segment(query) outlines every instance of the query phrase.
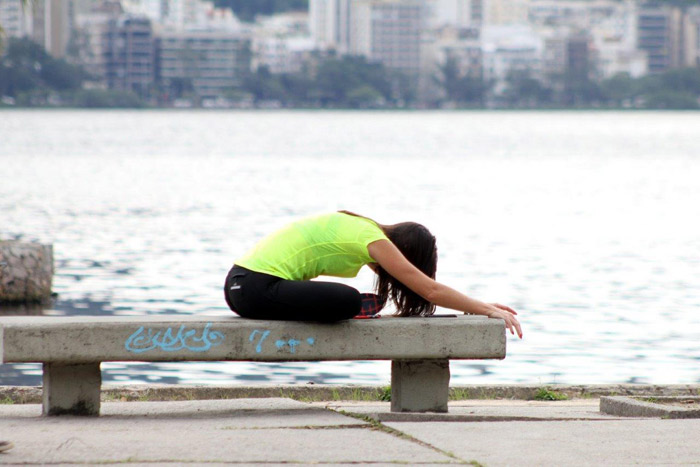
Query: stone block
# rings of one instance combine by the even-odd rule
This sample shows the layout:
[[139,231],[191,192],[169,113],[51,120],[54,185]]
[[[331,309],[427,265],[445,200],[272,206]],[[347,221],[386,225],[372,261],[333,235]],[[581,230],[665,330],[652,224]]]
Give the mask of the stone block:
[[449,368],[449,359],[432,359],[430,360],[392,360],[391,393],[391,412],[447,412],[450,373]]
[[78,364],[44,363],[43,368],[43,415],[99,415],[100,406],[101,372],[99,363]]
[[49,245],[11,241],[0,241],[0,304],[7,304],[41,302],[47,302],[50,298],[53,273],[53,247]]

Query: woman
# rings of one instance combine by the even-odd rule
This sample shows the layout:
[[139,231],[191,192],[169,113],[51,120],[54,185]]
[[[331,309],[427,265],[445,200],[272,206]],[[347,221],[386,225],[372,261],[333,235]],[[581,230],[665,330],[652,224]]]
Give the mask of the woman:
[[435,281],[437,254],[435,237],[422,225],[411,222],[388,225],[379,224],[368,218],[346,211],[342,211],[299,220],[268,236],[234,264],[225,281],[225,298],[230,308],[242,317],[258,319],[324,321],[329,322],[353,318],[362,310],[362,296],[356,289],[343,284],[309,280],[322,275],[345,277],[355,277],[362,266],[367,265],[377,274],[375,286],[379,304],[383,305],[389,298],[396,306],[398,316],[428,316],[433,315],[436,305],[468,313],[503,319],[511,333],[522,337],[522,331],[514,310],[504,305],[483,303]]

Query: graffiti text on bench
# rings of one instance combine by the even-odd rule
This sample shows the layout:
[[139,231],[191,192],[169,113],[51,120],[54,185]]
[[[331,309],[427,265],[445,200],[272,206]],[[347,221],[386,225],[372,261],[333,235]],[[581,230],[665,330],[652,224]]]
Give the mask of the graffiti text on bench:
[[184,350],[195,352],[204,352],[209,350],[213,347],[220,345],[225,338],[224,334],[220,332],[210,330],[212,323],[207,323],[199,336],[197,329],[188,329],[184,324],[179,326],[176,331],[170,327],[164,330],[147,329],[142,326],[127,339],[125,343],[125,347],[129,352],[138,353],[142,353],[158,349],[162,351],[173,352]]

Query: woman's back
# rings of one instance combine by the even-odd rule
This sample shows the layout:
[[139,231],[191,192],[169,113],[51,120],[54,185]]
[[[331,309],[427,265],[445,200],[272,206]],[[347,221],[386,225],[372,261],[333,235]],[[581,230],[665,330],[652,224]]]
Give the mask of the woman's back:
[[374,261],[367,251],[367,245],[377,240],[388,239],[384,233],[374,221],[366,218],[336,212],[302,219],[286,226],[263,239],[243,257],[234,262],[238,265],[254,271],[272,275],[289,280],[306,280],[323,275],[342,277],[355,277],[362,266]]

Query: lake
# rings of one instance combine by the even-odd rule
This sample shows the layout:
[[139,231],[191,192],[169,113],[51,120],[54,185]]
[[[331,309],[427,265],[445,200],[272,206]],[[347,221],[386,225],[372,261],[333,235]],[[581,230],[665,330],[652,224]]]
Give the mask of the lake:
[[[525,339],[508,338],[508,357],[503,361],[452,362],[452,384],[531,383],[700,383],[700,233],[697,225],[700,209],[700,112],[532,112],[472,111],[461,112],[317,111],[4,110],[0,112],[0,238],[54,243],[56,303],[43,313],[60,315],[229,314],[222,295],[223,279],[232,262],[268,232],[296,218],[320,212],[348,209],[387,223],[412,220],[426,224],[439,240],[438,280],[479,299],[507,304],[519,310]],[[103,379],[113,383],[246,384],[255,383],[338,383],[385,384],[389,382],[390,362],[227,363],[103,364]],[[40,365],[0,365],[0,384],[40,384]],[[342,281],[369,292],[373,273],[363,270],[357,278]]]

